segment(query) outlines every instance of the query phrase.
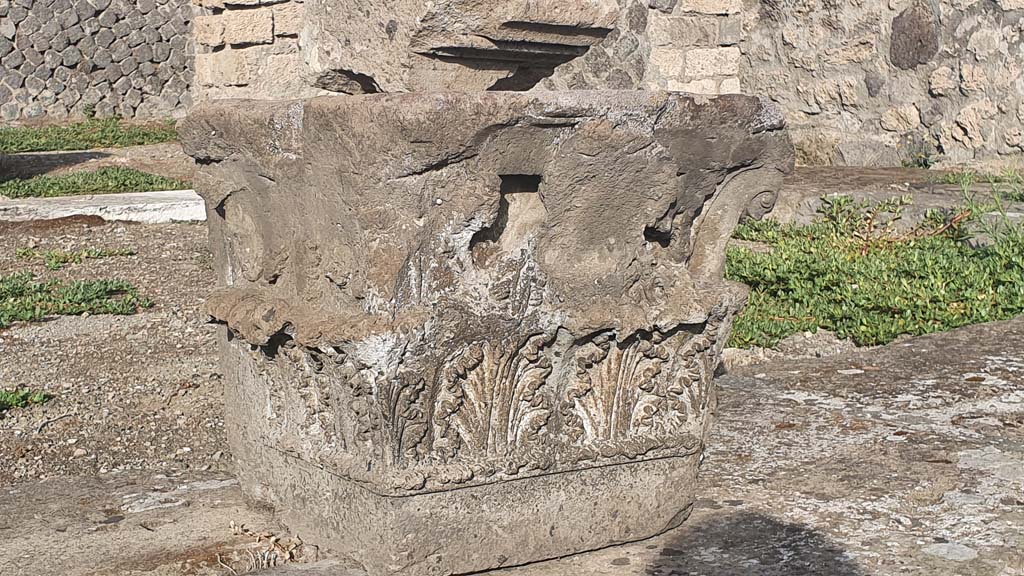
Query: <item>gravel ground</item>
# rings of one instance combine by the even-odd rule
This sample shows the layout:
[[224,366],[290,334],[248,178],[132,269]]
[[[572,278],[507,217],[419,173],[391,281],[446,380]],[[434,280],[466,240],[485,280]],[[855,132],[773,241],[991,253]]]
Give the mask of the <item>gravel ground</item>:
[[[0,224],[0,274],[29,269],[40,278],[98,279],[117,278],[128,280],[155,302],[154,307],[133,316],[58,317],[36,324],[17,324],[0,333],[0,388],[38,388],[55,396],[44,405],[12,410],[0,417],[0,486],[64,475],[91,475],[136,470],[176,472],[218,470],[229,461],[224,443],[219,380],[215,355],[215,328],[207,324],[201,301],[214,282],[204,226],[188,224],[160,225],[129,225],[79,218],[56,223]],[[50,272],[42,263],[15,259],[15,249],[28,246],[39,249],[132,248],[138,252],[135,256],[90,260]]]

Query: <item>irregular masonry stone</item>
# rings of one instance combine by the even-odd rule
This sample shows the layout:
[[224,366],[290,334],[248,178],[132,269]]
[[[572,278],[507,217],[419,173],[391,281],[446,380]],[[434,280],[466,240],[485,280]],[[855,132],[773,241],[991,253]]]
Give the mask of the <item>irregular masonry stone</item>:
[[960,76],[960,90],[966,94],[977,92],[984,92],[990,84],[985,70],[982,66],[966,62],[961,65]]
[[250,78],[246,58],[241,51],[228,49],[218,52],[195,55],[196,71],[196,81],[203,86],[240,86],[248,84]]
[[259,9],[239,11],[228,11],[219,15],[223,26],[223,42],[232,45],[257,44],[272,43],[274,38],[274,22],[272,9]]
[[932,94],[938,96],[947,96],[956,92],[959,87],[959,80],[955,71],[948,66],[941,66],[933,71],[929,79],[929,89]]
[[677,11],[716,15],[737,14],[743,10],[743,4],[742,0],[680,0]]
[[969,39],[967,47],[969,51],[973,53],[978,61],[985,61],[991,58],[998,57],[1003,41],[1001,30],[989,28],[981,28],[973,33]]
[[723,47],[721,48],[701,48],[686,50],[685,55],[685,64],[684,73],[687,78],[698,79],[716,76],[733,76],[738,73],[741,54],[739,47]]
[[218,47],[224,45],[224,24],[222,16],[218,15],[208,15],[204,16],[197,16],[193,22],[194,28],[194,36],[197,43],[207,46]]
[[930,4],[921,0],[917,0],[914,4],[903,11],[892,21],[892,36],[890,53],[893,64],[900,69],[910,69],[929,62],[939,49],[939,34],[936,14]]
[[723,18],[718,18],[719,29],[717,43],[724,46],[738,45],[744,37],[743,22],[742,15],[736,14]]
[[956,124],[962,131],[953,133],[953,137],[973,147],[979,147],[985,143],[990,126],[989,120],[997,114],[998,110],[990,99],[986,98],[980,101],[974,102],[962,108],[956,117]]
[[227,431],[243,487],[254,499],[272,503],[292,529],[356,560],[372,574],[464,574],[565,555],[649,537],[682,523],[693,503],[697,467],[714,403],[711,380],[744,290],[723,280],[725,247],[738,220],[755,196],[775,191],[794,160],[779,112],[759,99],[740,96],[709,98],[661,93],[560,91],[335,96],[302,101],[205,104],[178,127],[187,152],[201,162],[196,183],[206,202],[221,286],[208,302],[209,313],[227,327],[222,339]]
[[884,130],[903,133],[908,132],[916,128],[920,125],[920,113],[917,107],[913,103],[899,107],[890,109],[883,114],[881,120],[881,126]]
[[296,2],[287,2],[273,5],[274,34],[278,36],[293,35],[298,35],[301,31],[303,23],[304,4]]
[[648,5],[649,7],[660,11],[667,14],[671,14],[677,5],[678,0],[648,0]]
[[654,47],[670,47],[674,48],[698,46],[706,47],[718,45],[720,35],[720,26],[718,18],[711,16],[689,15],[674,17],[656,17],[650,19],[649,38]]

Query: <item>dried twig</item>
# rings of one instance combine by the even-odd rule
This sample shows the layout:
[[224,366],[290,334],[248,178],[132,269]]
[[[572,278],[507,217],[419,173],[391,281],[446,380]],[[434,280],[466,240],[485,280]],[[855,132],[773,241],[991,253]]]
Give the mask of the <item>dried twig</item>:
[[238,573],[230,566],[224,563],[221,558],[220,554],[217,554],[216,557],[218,564],[227,569],[234,576],[238,576]]
[[69,412],[53,418],[42,421],[37,427],[35,433],[37,434],[41,433],[44,428],[48,425],[56,422],[65,418],[72,416],[73,415]]

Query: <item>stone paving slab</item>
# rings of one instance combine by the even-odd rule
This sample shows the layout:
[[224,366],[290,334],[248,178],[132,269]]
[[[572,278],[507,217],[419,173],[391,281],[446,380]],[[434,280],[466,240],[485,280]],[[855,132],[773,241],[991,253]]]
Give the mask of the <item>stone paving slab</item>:
[[[909,228],[922,222],[931,210],[946,210],[963,206],[965,191],[959,184],[945,183],[945,172],[917,169],[897,168],[801,167],[788,177],[770,217],[782,222],[809,223],[819,217],[818,211],[823,197],[850,196],[857,201],[867,201],[873,204],[889,199],[910,196],[913,203],[904,209],[900,227]],[[993,185],[980,176],[977,182],[966,191],[979,200],[988,201],[992,196]],[[1003,202],[1009,218],[1020,220],[1024,211],[1024,202]],[[998,185],[1004,194],[1009,191],[1010,185]]]
[[1013,321],[971,327],[826,359],[787,361],[748,367],[719,378],[720,404],[718,421],[703,469],[703,497],[687,524],[655,541],[511,571],[508,576],[559,574],[757,576],[961,575],[1012,576],[1024,575],[1024,317]]
[[[503,576],[605,575],[804,576],[928,575],[933,576],[1024,576],[1024,317],[1012,321],[971,327],[825,359],[789,361],[746,367],[718,378],[720,402],[716,427],[702,471],[704,495],[683,527],[648,541],[494,573]],[[232,522],[283,533],[266,511],[246,508],[236,485],[228,477],[126,478],[109,475],[103,478],[59,479],[0,490],[0,539],[5,545],[0,574],[21,576],[51,574],[231,574],[214,560],[253,545],[225,528]],[[348,564],[323,562],[273,569],[266,574],[326,574],[356,576],[359,572]]]
[[23,221],[46,220],[76,216],[99,216],[106,220],[158,224],[177,222],[200,222],[206,219],[205,206],[201,198],[192,190],[72,196],[46,198],[0,199],[0,221],[19,222]]

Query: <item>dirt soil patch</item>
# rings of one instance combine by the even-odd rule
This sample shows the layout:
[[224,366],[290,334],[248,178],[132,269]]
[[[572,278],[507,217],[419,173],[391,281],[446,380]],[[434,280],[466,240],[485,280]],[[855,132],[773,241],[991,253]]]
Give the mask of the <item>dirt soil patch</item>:
[[[0,419],[0,486],[61,475],[93,475],[127,470],[170,471],[220,469],[227,459],[223,436],[214,326],[207,325],[201,302],[215,283],[204,225],[152,225],[97,224],[94,220],[72,219],[56,226],[52,223],[9,224],[0,229],[0,273],[29,269],[40,278],[91,280],[116,278],[127,280],[155,302],[154,307],[133,316],[58,317],[36,324],[17,324],[0,333],[0,385],[6,389],[25,387],[45,391],[55,397],[44,405],[10,411]],[[138,254],[85,261],[52,272],[40,261],[16,260],[16,248],[75,250],[133,248]]]

